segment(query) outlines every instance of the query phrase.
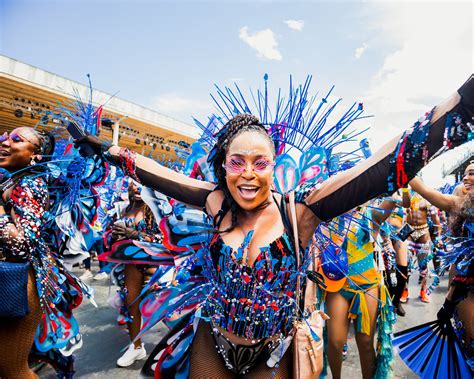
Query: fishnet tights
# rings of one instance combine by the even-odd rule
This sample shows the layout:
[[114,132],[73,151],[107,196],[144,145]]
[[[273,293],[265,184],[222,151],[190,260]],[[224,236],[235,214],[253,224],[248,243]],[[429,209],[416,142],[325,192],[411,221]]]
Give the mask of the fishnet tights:
[[274,379],[291,379],[292,369],[292,361],[291,346],[283,357],[278,368],[269,368],[264,361],[253,367],[247,375],[239,375],[235,374],[226,368],[223,359],[216,350],[214,340],[208,323],[204,321],[200,321],[193,343],[191,355],[190,372],[189,379],[238,379],[242,378],[249,379],[276,378]]
[[5,379],[33,379],[39,377],[28,367],[28,356],[34,341],[36,330],[41,318],[41,312],[34,275],[30,268],[28,284],[28,300],[30,313],[21,319],[2,319],[0,322],[0,378]]

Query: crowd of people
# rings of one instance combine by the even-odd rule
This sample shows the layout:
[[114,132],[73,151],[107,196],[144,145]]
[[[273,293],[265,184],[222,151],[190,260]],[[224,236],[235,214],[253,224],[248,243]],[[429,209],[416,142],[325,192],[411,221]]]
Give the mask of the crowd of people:
[[[75,154],[61,175],[51,173],[57,142],[52,134],[23,126],[0,136],[0,292],[0,378],[37,378],[30,364],[41,360],[52,364],[61,378],[74,376],[72,353],[82,345],[82,336],[73,312],[85,295],[93,301],[91,259],[96,255],[101,263],[97,281],[110,276],[118,288],[111,302],[117,307],[117,321],[127,325],[131,344],[116,363],[123,368],[147,357],[141,374],[166,378],[271,378],[323,377],[329,368],[334,378],[340,378],[350,325],[353,321],[363,378],[390,378],[395,347],[410,368],[423,377],[430,377],[425,368],[410,366],[411,359],[429,346],[431,328],[416,340],[391,330],[397,319],[406,315],[403,304],[410,300],[428,303],[442,275],[450,276],[444,305],[433,318],[455,348],[450,356],[424,354],[428,367],[443,359],[456,360],[445,366],[453,379],[474,372],[473,343],[474,161],[466,167],[463,179],[446,194],[429,187],[415,174],[441,151],[455,147],[474,138],[474,81],[472,77],[453,95],[366,159],[340,163],[326,146],[335,145],[336,135],[320,146],[324,138],[311,137],[314,146],[302,148],[299,166],[285,148],[298,145],[288,131],[309,127],[307,121],[296,126],[291,111],[279,122],[250,114],[247,108],[229,115],[220,125],[210,122],[184,166],[167,168],[129,149],[116,146],[92,133],[73,141]],[[167,326],[168,333],[148,355],[140,338],[159,322]],[[408,294],[408,281],[419,280],[420,294]],[[77,278],[69,269],[83,261],[84,272]]]

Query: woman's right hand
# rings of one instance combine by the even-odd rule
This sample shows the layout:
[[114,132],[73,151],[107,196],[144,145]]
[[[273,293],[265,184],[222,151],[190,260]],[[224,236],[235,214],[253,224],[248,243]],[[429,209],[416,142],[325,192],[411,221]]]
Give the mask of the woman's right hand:
[[87,135],[74,140],[74,146],[79,149],[80,154],[85,157],[90,156],[94,154],[100,156],[104,154],[113,145],[109,141],[105,141],[101,140],[97,137],[92,135]]
[[125,239],[137,239],[139,235],[138,231],[131,227],[127,227],[122,221],[115,222],[112,228],[112,239],[116,241],[117,241]]

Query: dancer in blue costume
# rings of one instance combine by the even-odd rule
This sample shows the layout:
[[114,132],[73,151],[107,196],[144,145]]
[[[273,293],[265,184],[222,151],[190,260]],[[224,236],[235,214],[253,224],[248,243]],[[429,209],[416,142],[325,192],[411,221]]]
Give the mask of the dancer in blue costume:
[[[463,179],[463,190],[457,195],[447,195],[428,187],[417,177],[410,182],[411,187],[418,193],[440,209],[448,212],[450,217],[448,250],[439,257],[440,263],[436,273],[439,277],[449,270],[452,277],[444,304],[438,313],[438,320],[430,323],[418,326],[409,330],[396,333],[394,343],[400,351],[400,357],[422,378],[442,377],[459,378],[472,376],[474,371],[474,326],[473,321],[474,297],[474,162],[466,167]],[[420,345],[425,346],[425,355],[420,354],[417,349]],[[444,340],[437,337],[434,332],[440,335],[445,335]]]
[[[262,124],[251,112],[242,97],[229,91],[219,94],[234,106],[223,110],[222,127],[207,159],[217,179],[217,184],[194,179],[166,168],[130,150],[111,145],[89,135],[75,142],[81,148],[88,146],[143,184],[181,202],[205,211],[214,226],[206,229],[201,216],[202,229],[186,241],[177,241],[175,253],[189,256],[176,263],[176,275],[171,286],[166,289],[171,299],[163,300],[166,309],[160,308],[155,320],[192,309],[157,348],[154,360],[156,377],[235,377],[246,374],[250,377],[291,377],[291,353],[283,351],[292,332],[293,321],[304,316],[294,299],[297,275],[305,276],[310,260],[309,249],[304,249],[300,267],[296,267],[287,207],[287,193],[295,188],[303,177],[311,173],[311,178],[322,177],[315,174],[323,166],[318,161],[321,156],[311,145],[320,142],[322,147],[330,147],[340,128],[333,128],[329,134],[319,134],[326,120],[320,125],[311,112],[304,117],[303,112],[310,103],[306,97],[307,86],[302,86],[295,92],[305,100],[298,103],[291,92],[287,106],[281,106],[272,121],[267,107],[260,107]],[[472,77],[458,92],[430,112],[402,135],[391,140],[370,158],[318,185],[317,181],[302,181],[296,189],[296,215],[299,232],[297,238],[304,248],[309,246],[316,229],[321,222],[329,220],[382,193],[391,193],[408,182],[434,155],[446,148],[452,148],[468,140],[472,131],[474,83]],[[278,134],[284,135],[281,145],[299,138],[308,141],[302,157],[301,176],[291,163],[290,156],[282,153],[269,134],[267,128],[278,142]],[[192,229],[190,224],[181,224],[183,214],[175,214],[168,217],[168,222],[176,227],[163,233],[177,233],[182,229]],[[156,260],[166,261],[163,250],[142,244]],[[285,180],[277,181],[276,192],[272,190],[274,172],[276,177],[286,175]],[[267,363],[276,361],[280,363],[277,368],[268,367]],[[195,323],[190,322],[194,317],[193,307],[198,307]],[[348,112],[344,117],[354,119],[354,113]],[[328,101],[324,98],[321,107]]]
[[2,343],[0,358],[0,377],[5,378],[24,378],[37,377],[28,367],[28,355],[32,361],[39,360],[53,364],[58,371],[58,377],[71,377],[73,373],[73,359],[70,353],[82,345],[77,322],[71,312],[82,302],[83,294],[91,296],[91,290],[65,269],[58,251],[56,224],[51,220],[55,213],[48,185],[48,178],[51,174],[44,164],[51,159],[54,149],[54,137],[50,134],[37,131],[23,126],[1,136],[1,152],[0,167],[4,174],[11,173],[11,185],[7,185],[0,193],[5,206],[0,208],[0,247],[7,262],[29,262],[30,266],[28,301],[30,311],[28,315],[18,319],[2,319],[0,326],[0,339]]
[[[37,376],[28,368],[28,361],[42,361],[52,364],[58,373],[58,378],[70,378],[74,374],[72,352],[82,346],[82,339],[77,322],[72,313],[73,309],[80,305],[84,295],[91,298],[92,290],[68,271],[63,264],[62,253],[65,243],[73,241],[86,250],[92,245],[92,226],[97,216],[98,197],[94,187],[101,184],[107,173],[107,163],[98,157],[84,159],[73,149],[70,141],[64,138],[64,128],[62,124],[49,133],[23,126],[0,136],[0,194],[1,198],[0,215],[0,248],[7,262],[28,262],[30,269],[28,284],[28,300],[30,313],[20,319],[3,319],[0,323],[0,378],[29,378]],[[55,114],[64,113],[88,133],[96,134],[101,114],[90,102],[86,104],[78,101],[68,109],[57,110]]]
[[[127,323],[131,344],[122,357],[117,360],[118,367],[128,367],[136,361],[146,357],[145,348],[140,339],[135,339],[141,329],[141,316],[139,308],[139,299],[143,286],[154,272],[153,266],[133,264],[115,266],[112,274],[120,289],[118,293],[122,303],[120,313]],[[143,201],[141,195],[141,187],[131,181],[128,188],[128,194],[129,204],[118,219],[114,221],[112,228],[107,235],[106,245],[109,250],[113,243],[122,244],[127,241],[134,240],[159,243],[162,239],[150,208]],[[108,251],[98,257],[99,259],[107,261]]]

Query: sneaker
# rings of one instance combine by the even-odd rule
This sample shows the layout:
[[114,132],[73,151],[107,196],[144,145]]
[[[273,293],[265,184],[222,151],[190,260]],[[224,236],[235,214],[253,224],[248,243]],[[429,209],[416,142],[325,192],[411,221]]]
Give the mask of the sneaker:
[[125,325],[127,323],[125,319],[124,315],[120,314],[117,317],[117,323],[120,325]]
[[99,272],[99,273],[95,275],[93,279],[96,280],[102,280],[108,278],[108,274],[105,272]]
[[90,270],[86,270],[79,278],[79,279],[83,280],[92,278],[93,276],[92,272]]
[[135,348],[134,344],[132,342],[124,354],[117,361],[117,366],[122,367],[127,367],[133,364],[135,361],[140,360],[146,358],[146,351],[143,343],[140,348]]
[[406,287],[403,291],[402,296],[401,294],[400,301],[401,303],[405,303],[407,302],[409,297],[409,293],[407,288]]
[[430,301],[430,299],[425,290],[421,290],[420,293],[420,297],[421,301],[425,303],[429,303]]

